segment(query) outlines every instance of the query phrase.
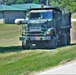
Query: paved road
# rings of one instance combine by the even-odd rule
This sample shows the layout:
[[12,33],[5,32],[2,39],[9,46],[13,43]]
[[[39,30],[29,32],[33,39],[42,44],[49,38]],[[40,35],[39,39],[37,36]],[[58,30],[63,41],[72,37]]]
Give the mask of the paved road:
[[55,75],[59,75],[57,74],[61,75],[64,74],[62,75],[66,74],[71,75],[69,74],[74,75],[72,74],[76,75],[76,61],[62,66],[57,67],[47,71],[36,74],[34,75],[50,75],[54,74]]

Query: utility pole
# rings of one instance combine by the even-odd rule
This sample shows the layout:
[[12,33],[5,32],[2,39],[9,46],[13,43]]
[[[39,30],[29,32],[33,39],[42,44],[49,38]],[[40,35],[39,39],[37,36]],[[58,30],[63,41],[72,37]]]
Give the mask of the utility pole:
[[3,0],[4,4],[6,5],[8,0]]
[[46,0],[46,5],[49,6],[49,0]]
[[43,4],[49,6],[49,0],[39,0],[40,4]]

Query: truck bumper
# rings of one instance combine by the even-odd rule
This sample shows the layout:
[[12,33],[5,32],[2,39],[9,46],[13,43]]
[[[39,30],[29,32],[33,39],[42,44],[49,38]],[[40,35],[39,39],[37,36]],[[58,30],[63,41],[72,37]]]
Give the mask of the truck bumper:
[[35,41],[39,40],[40,41],[41,40],[46,41],[51,40],[51,37],[49,36],[38,36],[40,37],[36,36],[35,37],[33,36],[28,37],[30,36],[27,37],[23,36],[18,38],[20,39],[19,40],[23,41],[26,40]]

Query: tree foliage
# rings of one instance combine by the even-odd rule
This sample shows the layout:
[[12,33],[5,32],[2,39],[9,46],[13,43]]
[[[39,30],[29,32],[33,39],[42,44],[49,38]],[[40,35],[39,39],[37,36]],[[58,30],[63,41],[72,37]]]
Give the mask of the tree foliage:
[[63,10],[67,10],[73,12],[75,12],[76,10],[76,0],[50,0],[50,5],[53,6],[57,6],[61,8]]

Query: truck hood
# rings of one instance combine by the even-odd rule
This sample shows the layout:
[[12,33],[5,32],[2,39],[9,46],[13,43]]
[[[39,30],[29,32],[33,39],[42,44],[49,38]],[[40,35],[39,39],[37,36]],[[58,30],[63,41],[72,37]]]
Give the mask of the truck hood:
[[43,20],[39,19],[41,20],[31,20],[27,23],[39,24],[37,23],[44,23],[48,21],[51,21],[53,19],[41,19]]

